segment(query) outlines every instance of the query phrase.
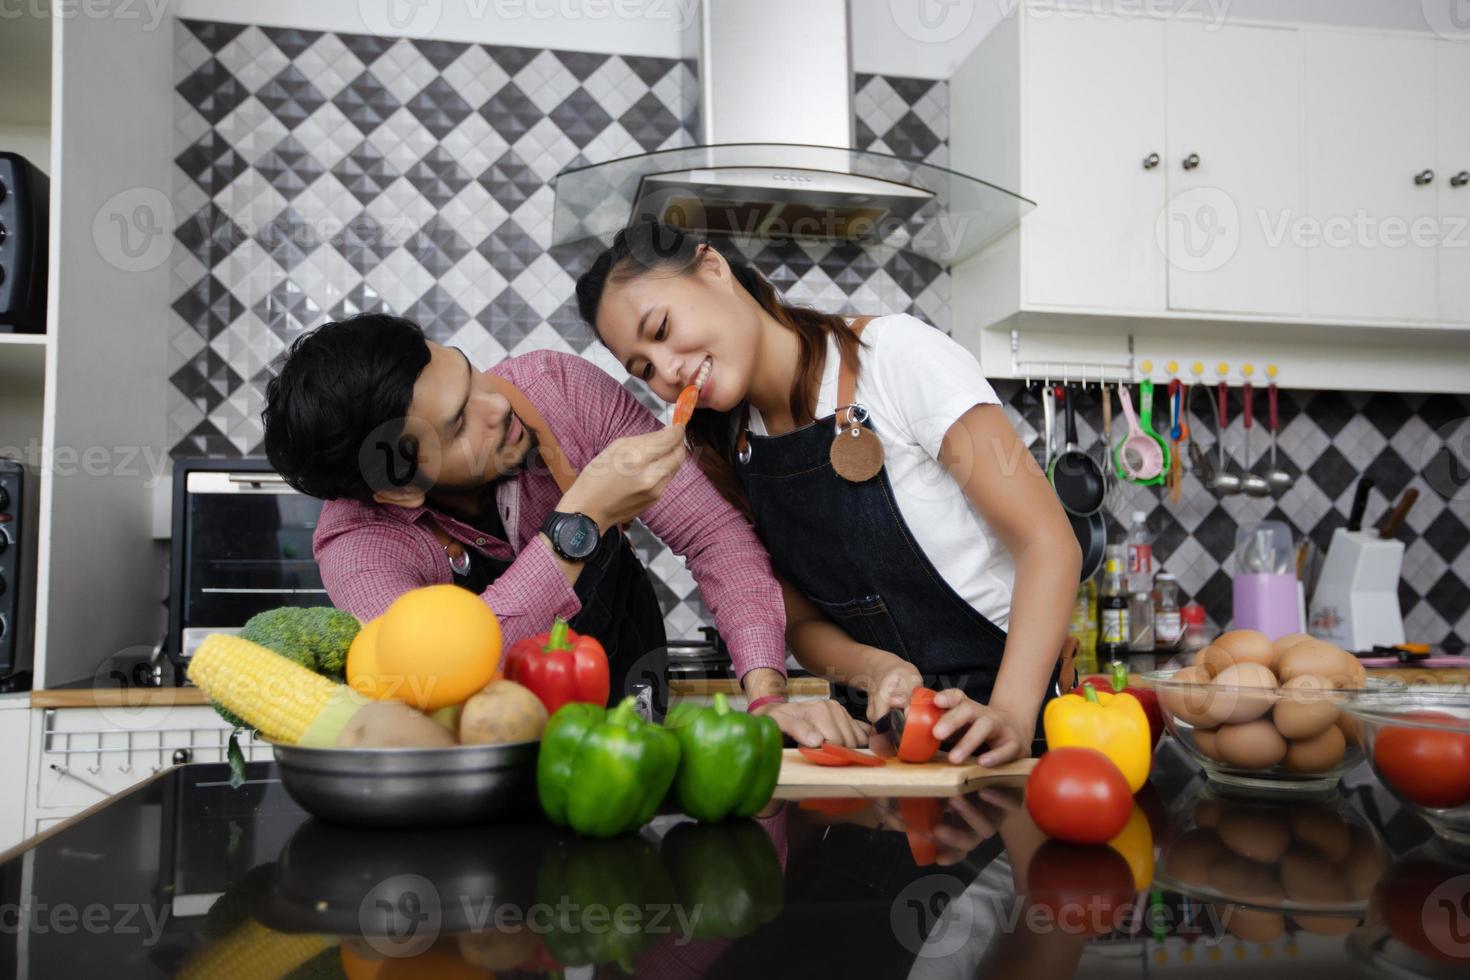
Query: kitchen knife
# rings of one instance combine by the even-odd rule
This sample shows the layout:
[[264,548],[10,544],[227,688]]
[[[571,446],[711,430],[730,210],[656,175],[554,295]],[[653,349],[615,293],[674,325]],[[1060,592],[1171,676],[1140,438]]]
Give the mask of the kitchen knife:
[[1373,486],[1373,481],[1365,477],[1360,479],[1358,483],[1347,526],[1349,532],[1361,532],[1363,518],[1369,493]]
[[1406,489],[1399,502],[1385,518],[1381,525],[1379,535],[1381,539],[1392,539],[1417,500],[1420,492],[1414,488]]

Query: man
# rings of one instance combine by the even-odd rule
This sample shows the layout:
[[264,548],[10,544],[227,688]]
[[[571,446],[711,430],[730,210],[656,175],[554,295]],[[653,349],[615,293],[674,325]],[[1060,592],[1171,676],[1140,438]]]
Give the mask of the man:
[[274,467],[295,489],[326,501],[312,544],[332,603],[367,622],[407,590],[449,581],[479,593],[498,617],[506,645],[548,629],[557,616],[601,640],[609,654],[614,700],[627,691],[629,667],[665,641],[662,614],[647,574],[619,529],[636,517],[687,562],[730,652],[747,697],[789,734],[808,745],[833,736],[836,712],[830,702],[785,704],[785,621],[781,595],[765,552],[746,521],[720,497],[685,453],[683,426],[664,427],[613,379],[584,359],[547,350],[507,359],[486,372],[476,371],[461,351],[430,342],[411,321],[383,314],[363,314],[323,326],[297,340],[267,391],[264,448]]

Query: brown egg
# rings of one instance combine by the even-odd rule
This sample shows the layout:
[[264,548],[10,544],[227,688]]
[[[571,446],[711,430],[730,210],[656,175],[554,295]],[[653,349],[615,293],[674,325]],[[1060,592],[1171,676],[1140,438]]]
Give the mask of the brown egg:
[[1196,728],[1191,730],[1194,746],[1203,754],[1213,759],[1219,759],[1217,744],[1217,729]]
[[1297,915],[1290,918],[1303,931],[1326,936],[1340,936],[1350,934],[1358,924],[1359,918],[1347,916],[1308,916]]
[[1229,765],[1242,769],[1263,769],[1271,767],[1282,760],[1287,750],[1287,744],[1268,719],[1258,719],[1250,722],[1222,726],[1217,735],[1216,746],[1220,759]]
[[1323,679],[1339,690],[1365,687],[1366,674],[1358,660],[1334,645],[1318,640],[1300,643],[1283,653],[1277,665],[1277,674],[1283,684],[1302,674],[1314,675]]
[[1271,669],[1275,666],[1276,654],[1268,637],[1259,631],[1242,629],[1221,634],[1206,650],[1207,656],[1205,661],[1213,676],[1233,664],[1256,663]]
[[1214,832],[1196,828],[1186,832],[1170,843],[1163,856],[1163,866],[1168,874],[1179,881],[1198,886],[1208,886],[1213,863],[1227,853]]
[[[1224,805],[1221,801],[1212,799],[1202,799],[1197,801],[1193,814],[1196,825],[1203,828],[1213,829],[1217,827],[1224,810]],[[1212,739],[1212,745],[1214,732],[1208,732]]]
[[1213,676],[1210,671],[1210,665],[1208,661],[1208,656],[1212,648],[1210,645],[1194,653],[1192,660],[1192,666],[1197,667],[1204,671],[1207,678]]
[[1314,848],[1335,864],[1342,862],[1348,857],[1352,841],[1351,828],[1341,816],[1329,807],[1293,807],[1288,812],[1288,820],[1294,840]]
[[1286,895],[1274,867],[1245,859],[1228,851],[1213,862],[1209,870],[1208,886],[1236,901],[1258,904],[1271,904],[1280,902]]
[[1371,895],[1375,886],[1388,870],[1388,862],[1383,847],[1375,836],[1363,827],[1354,826],[1349,828],[1351,841],[1348,855],[1344,864],[1344,874],[1352,900],[1364,899]]
[[1330,726],[1315,737],[1290,741],[1282,763],[1284,767],[1293,772],[1304,773],[1317,773],[1329,771],[1341,762],[1345,753],[1345,740],[1341,731],[1335,726]]
[[1232,906],[1223,910],[1221,917],[1226,929],[1239,938],[1248,942],[1270,943],[1282,937],[1285,932],[1285,918],[1280,914],[1244,908],[1237,906]]
[[1291,843],[1290,827],[1283,815],[1279,815],[1268,810],[1247,805],[1234,805],[1221,815],[1218,832],[1222,843],[1236,854],[1262,864],[1271,865],[1278,861]]
[[1203,710],[1213,724],[1238,724],[1256,719],[1270,711],[1277,698],[1278,683],[1275,674],[1265,665],[1247,662],[1234,664],[1216,674],[1211,685],[1214,696]]
[[1278,660],[1280,655],[1300,643],[1314,640],[1314,637],[1306,633],[1292,633],[1278,638],[1272,641],[1272,646]]
[[1158,690],[1163,707],[1172,717],[1189,725],[1210,727],[1207,708],[1214,698],[1208,687],[1209,677],[1201,667],[1187,667],[1179,670],[1172,675],[1169,681],[1161,685]]
[[1280,699],[1273,708],[1272,718],[1279,732],[1288,739],[1298,739],[1316,736],[1336,722],[1339,710],[1334,698],[1327,693],[1333,689],[1326,680],[1315,675],[1297,675],[1280,687]]
[[1335,903],[1351,900],[1351,890],[1345,877],[1339,868],[1331,863],[1321,854],[1313,849],[1294,846],[1282,857],[1279,867],[1280,879],[1287,897],[1294,901],[1317,903]]
[[1351,746],[1357,746],[1361,744],[1357,720],[1346,712],[1341,712],[1335,722],[1335,726],[1343,733],[1346,745]]

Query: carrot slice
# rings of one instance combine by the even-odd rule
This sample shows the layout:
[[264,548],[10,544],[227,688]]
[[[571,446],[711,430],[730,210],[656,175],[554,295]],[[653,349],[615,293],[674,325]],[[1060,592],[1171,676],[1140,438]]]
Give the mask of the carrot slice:
[[849,760],[829,753],[823,748],[813,748],[801,746],[797,749],[806,759],[818,765],[837,767],[846,766],[852,764]]
[[682,390],[676,401],[673,416],[673,425],[686,425],[692,418],[699,395],[699,388],[694,385],[689,385]]
[[824,742],[820,750],[836,756],[856,765],[871,767],[883,767],[886,761],[871,754],[833,743]]

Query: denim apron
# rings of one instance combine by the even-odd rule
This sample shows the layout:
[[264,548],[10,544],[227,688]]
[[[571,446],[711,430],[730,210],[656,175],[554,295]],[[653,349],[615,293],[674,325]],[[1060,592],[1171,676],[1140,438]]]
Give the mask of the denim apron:
[[[735,464],[759,534],[780,574],[858,642],[891,652],[915,665],[927,686],[937,690],[956,686],[978,702],[988,704],[1004,650],[1006,633],[957,594],[930,561],[901,516],[885,467],[865,482],[851,482],[833,470],[829,455],[837,427],[837,414],[775,437],[747,433]],[[866,698],[861,690],[842,688],[833,693],[854,717],[866,717]],[[856,374],[840,368],[837,413],[844,416],[856,390]],[[878,433],[884,421],[861,412],[862,425]],[[1055,696],[1059,670],[1055,666],[1044,699]],[[1037,714],[1037,750],[1041,750],[1041,722]],[[866,319],[853,323],[854,332],[860,331]]]

